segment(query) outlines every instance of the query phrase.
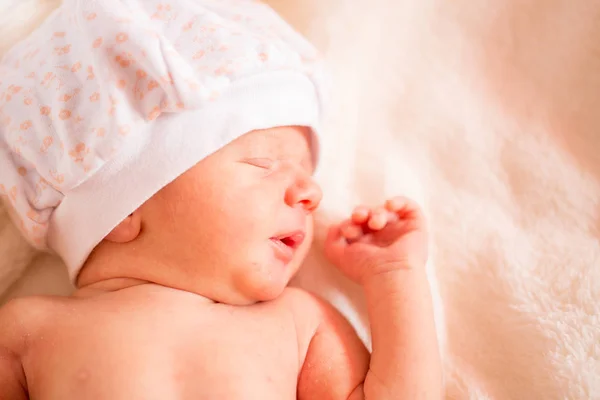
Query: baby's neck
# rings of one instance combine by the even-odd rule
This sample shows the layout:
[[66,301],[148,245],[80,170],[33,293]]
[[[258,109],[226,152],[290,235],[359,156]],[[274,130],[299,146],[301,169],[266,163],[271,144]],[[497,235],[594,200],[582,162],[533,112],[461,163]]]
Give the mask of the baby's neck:
[[110,292],[126,289],[132,287],[150,283],[151,282],[133,278],[114,278],[96,282],[78,287],[72,295],[73,297],[84,298],[91,297]]
[[179,285],[182,279],[174,279],[169,275],[172,270],[171,265],[164,265],[159,262],[150,248],[140,243],[133,243],[121,245],[116,245],[109,243],[101,243],[88,258],[77,279],[77,288],[71,296],[82,298],[88,298],[123,291],[136,287],[160,287],[177,291],[184,291],[196,294],[199,300],[205,299],[207,303],[215,303],[201,291],[192,290],[195,289],[184,284]]
[[156,263],[156,259],[150,249],[142,244],[132,243],[118,245],[108,242],[101,242],[86,261],[77,278],[77,289],[73,295],[79,297],[87,297],[109,292],[113,292],[135,286],[147,284],[164,284],[158,275],[149,273],[154,270],[166,269]]
[[[148,281],[132,278],[115,278],[101,281],[85,286],[80,287],[70,296],[78,298],[90,298],[107,294],[120,292],[123,294],[132,292],[128,289],[133,289],[133,291],[149,289],[154,292],[160,288],[163,293],[169,292],[173,293],[177,292],[182,293],[183,291]],[[215,304],[215,301],[195,293],[194,299],[197,304]]]

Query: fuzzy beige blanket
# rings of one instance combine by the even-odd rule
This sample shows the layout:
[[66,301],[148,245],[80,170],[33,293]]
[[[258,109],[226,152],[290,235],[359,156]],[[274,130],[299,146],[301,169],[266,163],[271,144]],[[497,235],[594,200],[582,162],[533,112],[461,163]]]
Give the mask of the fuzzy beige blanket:
[[[364,308],[358,289],[339,276],[321,257],[322,226],[350,210],[355,202],[375,203],[392,194],[409,194],[422,202],[430,218],[433,249],[430,267],[438,278],[431,280],[437,296],[440,336],[444,341],[448,399],[600,399],[600,108],[600,2],[592,1],[505,0],[501,2],[424,0],[270,0],[271,4],[324,51],[333,75],[333,106],[328,120],[322,168],[318,176],[326,194],[319,219],[318,239],[309,259],[296,283],[322,293],[346,314],[365,338]],[[0,292],[7,298],[30,293],[69,293],[63,268],[52,256],[34,254],[16,233],[0,209]],[[0,12],[0,52],[35,27],[56,4],[53,0],[2,0]]]

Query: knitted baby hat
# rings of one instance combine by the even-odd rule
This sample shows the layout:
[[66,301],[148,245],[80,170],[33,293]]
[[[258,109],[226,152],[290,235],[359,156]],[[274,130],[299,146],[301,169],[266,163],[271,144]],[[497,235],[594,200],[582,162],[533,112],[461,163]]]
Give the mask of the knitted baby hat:
[[66,0],[37,30],[7,53],[0,63],[0,194],[5,197],[22,232],[37,248],[54,250],[66,262],[71,279],[75,279],[90,252],[121,221],[163,187],[202,159],[246,132],[278,126],[301,125],[317,130],[322,111],[323,95],[321,73],[315,49],[267,6],[252,0]]

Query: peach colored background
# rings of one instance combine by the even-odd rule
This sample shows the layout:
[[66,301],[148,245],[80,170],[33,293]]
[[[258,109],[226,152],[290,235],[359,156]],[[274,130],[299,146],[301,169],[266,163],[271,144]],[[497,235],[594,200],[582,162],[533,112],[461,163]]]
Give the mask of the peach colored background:
[[[410,194],[423,203],[430,218],[433,250],[430,268],[438,277],[432,281],[438,302],[439,333],[446,344],[447,399],[600,399],[600,174],[600,3],[592,1],[565,2],[536,0],[485,1],[401,0],[354,1],[350,0],[270,0],[271,4],[325,52],[333,77],[333,104],[329,115],[321,169],[318,175],[326,194],[319,219],[319,235],[327,221],[342,216],[356,201],[375,203],[389,194]],[[5,298],[32,293],[68,293],[62,266],[50,256],[33,253],[17,235],[0,208],[0,292]],[[360,294],[322,260],[319,239],[297,283],[323,293],[350,318],[362,335],[365,331]],[[57,4],[55,0],[2,0],[0,8],[0,53],[31,29]]]

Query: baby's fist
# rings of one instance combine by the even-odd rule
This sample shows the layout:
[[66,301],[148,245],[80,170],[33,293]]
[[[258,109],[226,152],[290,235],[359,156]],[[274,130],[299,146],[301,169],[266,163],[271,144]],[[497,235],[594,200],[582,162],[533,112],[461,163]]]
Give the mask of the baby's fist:
[[352,280],[361,284],[373,276],[395,270],[406,269],[422,269],[427,261],[427,240],[426,223],[420,208],[414,201],[403,197],[396,197],[387,201],[384,206],[372,209],[362,206],[356,207],[350,219],[331,227],[325,245],[325,251],[328,258],[333,263]]

